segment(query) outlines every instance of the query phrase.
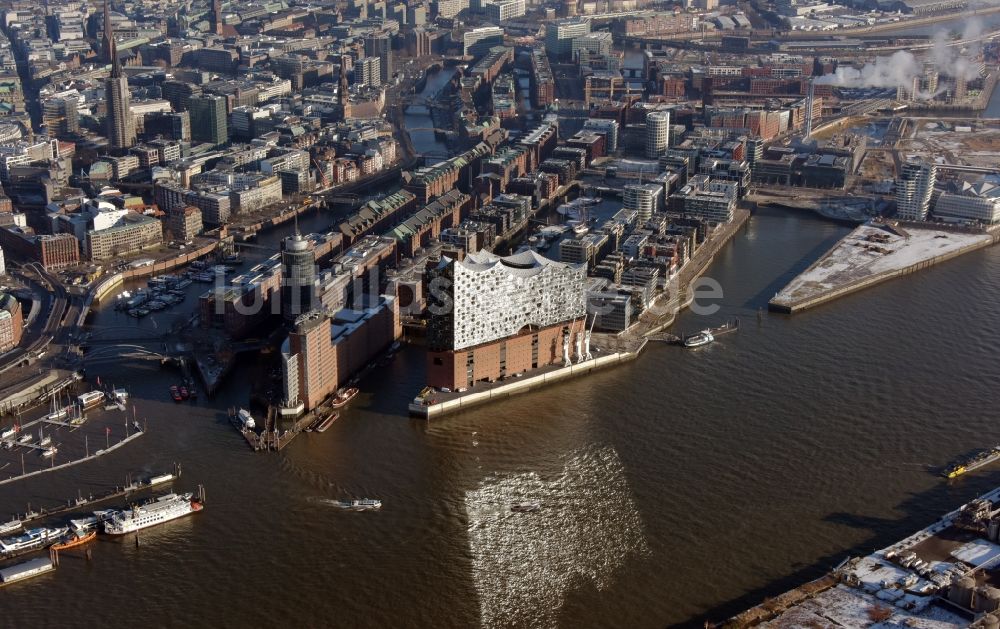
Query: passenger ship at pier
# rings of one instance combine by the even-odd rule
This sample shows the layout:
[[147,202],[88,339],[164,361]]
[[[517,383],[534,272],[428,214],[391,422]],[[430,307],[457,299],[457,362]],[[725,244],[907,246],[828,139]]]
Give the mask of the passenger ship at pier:
[[193,497],[193,494],[189,493],[179,495],[171,493],[160,497],[145,504],[122,511],[116,513],[104,522],[104,532],[110,535],[123,535],[173,520],[199,511],[203,509],[202,501]]

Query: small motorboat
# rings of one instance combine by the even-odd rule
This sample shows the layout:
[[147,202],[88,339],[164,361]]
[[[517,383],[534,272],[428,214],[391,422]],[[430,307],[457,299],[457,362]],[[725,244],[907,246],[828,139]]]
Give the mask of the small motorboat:
[[377,510],[381,508],[382,504],[380,500],[374,499],[362,499],[358,500],[339,500],[335,502],[337,506],[344,509],[360,511],[367,510]]
[[683,346],[686,348],[693,348],[703,346],[711,343],[715,340],[713,335],[708,329],[688,337],[683,340]]
[[527,501],[525,502],[521,502],[511,505],[510,510],[517,513],[532,512],[540,510],[541,506],[539,502],[535,501]]

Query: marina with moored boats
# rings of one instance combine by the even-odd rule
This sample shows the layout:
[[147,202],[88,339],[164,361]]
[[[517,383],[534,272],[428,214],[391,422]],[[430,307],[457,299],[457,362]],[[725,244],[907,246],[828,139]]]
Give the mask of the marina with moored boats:
[[[48,549],[50,557],[0,567],[0,586],[48,571],[59,564],[59,553],[82,547],[96,540],[99,535],[121,536],[139,532],[203,510],[205,502],[205,489],[199,485],[197,493],[167,493],[129,504],[116,509],[104,509],[50,525],[24,529],[20,534],[10,535],[32,519],[51,519],[62,513],[83,510],[92,503],[117,497],[157,486],[174,479],[179,475],[179,466],[175,472],[157,475],[144,480],[131,483],[125,490],[117,488],[100,496],[87,499],[79,498],[69,501],[66,507],[33,512],[22,518],[17,518],[3,525],[0,535],[0,560],[8,560]],[[89,559],[91,555],[88,549],[85,556]]]

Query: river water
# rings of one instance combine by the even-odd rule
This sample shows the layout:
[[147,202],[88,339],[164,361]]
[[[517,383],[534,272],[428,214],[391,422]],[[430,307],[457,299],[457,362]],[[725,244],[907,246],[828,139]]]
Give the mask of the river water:
[[[204,512],[142,533],[138,548],[133,540],[95,542],[91,563],[68,551],[56,573],[3,589],[0,610],[4,626],[96,626],[142,615],[146,623],[185,626],[259,626],[652,627],[701,624],[828,569],[847,555],[886,545],[1000,481],[1000,469],[982,471],[949,485],[933,475],[930,467],[998,440],[994,403],[1000,345],[1000,248],[987,249],[793,317],[757,314],[776,290],[846,232],[846,228],[803,215],[761,211],[721,254],[708,273],[725,289],[716,315],[682,314],[675,329],[688,332],[738,315],[744,328],[699,351],[657,345],[628,365],[428,423],[406,417],[405,405],[422,384],[422,352],[414,346],[361,382],[362,393],[328,432],[302,435],[280,454],[253,454],[225,418],[224,408],[246,403],[251,359],[240,365],[214,400],[176,406],[166,392],[178,375],[153,363],[113,363],[92,367],[90,376],[129,387],[150,434],[99,460],[0,488],[0,502],[9,513],[104,489],[132,476],[166,470],[176,461],[185,468],[177,490],[207,489]],[[127,333],[135,322],[105,308],[92,320],[95,337]],[[386,506],[378,513],[342,513],[328,502],[343,497],[379,497]],[[513,514],[507,506],[519,500],[539,500],[541,512]],[[318,228],[323,215],[304,218],[303,229]]]
[[[413,144],[425,157],[426,164],[433,164],[445,160],[450,154],[447,145],[436,137],[434,132],[435,124],[428,107],[421,104],[412,104],[406,109],[404,122]],[[455,75],[455,68],[443,68],[427,73],[425,88],[421,91],[420,96],[432,101]]]

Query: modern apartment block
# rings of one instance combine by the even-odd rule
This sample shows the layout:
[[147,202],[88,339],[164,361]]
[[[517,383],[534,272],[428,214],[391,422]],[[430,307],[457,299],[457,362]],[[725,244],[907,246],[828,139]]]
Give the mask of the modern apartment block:
[[695,175],[679,191],[671,196],[671,201],[675,209],[683,212],[686,216],[705,219],[713,222],[724,223],[732,220],[736,205],[738,194],[738,185],[733,182],[713,179],[705,175]]
[[660,210],[664,191],[664,186],[652,183],[627,185],[623,188],[623,204],[625,209],[637,211],[639,221],[649,220],[656,211]]

